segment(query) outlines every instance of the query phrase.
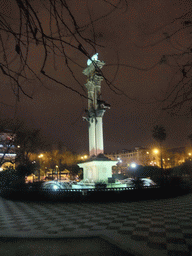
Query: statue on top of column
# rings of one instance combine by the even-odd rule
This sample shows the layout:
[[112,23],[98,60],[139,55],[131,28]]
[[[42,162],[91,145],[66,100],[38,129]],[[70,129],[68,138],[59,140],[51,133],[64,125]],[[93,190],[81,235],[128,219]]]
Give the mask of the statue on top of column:
[[83,72],[83,74],[87,76],[88,77],[88,81],[92,81],[96,83],[99,82],[96,80],[102,80],[102,78],[103,80],[101,71],[102,67],[106,64],[104,63],[106,62],[98,60],[98,53],[97,53],[90,58],[92,59],[88,59],[87,63],[87,67]]

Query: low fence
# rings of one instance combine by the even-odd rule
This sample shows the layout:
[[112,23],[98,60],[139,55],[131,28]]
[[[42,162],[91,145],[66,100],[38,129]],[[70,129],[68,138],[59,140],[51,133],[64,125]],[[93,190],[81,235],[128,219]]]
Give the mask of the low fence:
[[47,189],[5,189],[1,192],[1,196],[13,200],[36,201],[49,201],[56,202],[60,201],[65,202],[88,202],[121,201],[134,201],[155,199],[166,198],[180,195],[184,194],[188,192],[179,188],[172,188],[168,187],[168,188],[156,186],[152,186],[148,187],[144,187],[137,189],[133,187],[119,188],[110,188],[88,189],[59,189],[55,190]]

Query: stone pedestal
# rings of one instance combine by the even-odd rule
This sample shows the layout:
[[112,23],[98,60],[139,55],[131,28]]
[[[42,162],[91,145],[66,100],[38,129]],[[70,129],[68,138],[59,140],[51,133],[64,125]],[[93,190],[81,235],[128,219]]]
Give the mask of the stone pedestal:
[[112,166],[115,166],[117,163],[117,161],[113,161],[104,156],[104,155],[101,154],[96,157],[93,157],[88,160],[88,161],[81,163],[80,163],[77,165],[81,168],[83,168],[83,180],[86,181],[93,182],[97,182],[101,181],[108,182],[108,178],[111,178],[112,176]]

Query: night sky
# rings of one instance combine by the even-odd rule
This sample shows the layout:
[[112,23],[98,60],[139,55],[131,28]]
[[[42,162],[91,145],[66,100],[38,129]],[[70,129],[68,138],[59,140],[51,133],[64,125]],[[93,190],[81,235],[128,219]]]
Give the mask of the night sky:
[[[170,88],[176,69],[166,64],[159,64],[162,55],[177,53],[176,47],[186,47],[191,43],[188,33],[182,30],[170,40],[164,40],[163,32],[172,33],[182,26],[180,20],[173,20],[191,10],[190,1],[174,1],[160,0],[128,1],[127,11],[124,6],[116,10],[110,15],[96,22],[94,26],[96,42],[104,47],[96,47],[99,54],[99,60],[103,60],[106,64],[102,70],[107,79],[113,80],[118,67],[119,68],[113,84],[124,92],[127,96],[115,94],[103,80],[102,85],[102,98],[111,105],[111,109],[106,111],[104,118],[104,141],[105,153],[126,149],[133,149],[137,146],[151,146],[155,144],[152,138],[152,127],[158,123],[165,127],[167,134],[167,138],[164,145],[168,147],[184,146],[188,144],[187,136],[192,133],[192,119],[185,110],[180,113],[184,116],[173,116],[161,110],[164,105],[160,102],[166,95]],[[34,80],[24,85],[28,91],[33,92],[33,101],[22,94],[20,100],[15,107],[16,100],[9,83],[1,74],[0,101],[13,106],[11,107],[1,104],[0,116],[4,118],[16,116],[25,120],[30,127],[41,128],[45,136],[53,143],[62,141],[68,149],[79,153],[88,151],[88,125],[82,118],[87,104],[86,100],[73,92],[42,77],[44,86],[40,85],[38,81]],[[50,58],[46,71],[62,81],[83,93],[64,66],[62,57],[57,57],[56,62],[56,71],[53,67],[53,62]],[[81,24],[85,24],[89,19],[86,1],[69,1],[74,15]],[[82,85],[86,84],[86,77],[81,73],[86,66],[87,58],[80,53],[70,51],[70,56],[84,68],[74,66],[73,71]],[[93,19],[97,18],[111,10],[110,6],[102,1],[90,0],[89,9]],[[30,63],[37,72],[41,62],[41,47],[33,46],[30,55]],[[2,4],[1,8],[10,16],[14,16],[14,9]],[[91,26],[84,32],[86,36],[92,37]],[[38,10],[46,23],[43,10]],[[95,54],[90,49],[90,55]],[[150,69],[145,72],[141,69]],[[9,44],[11,53],[11,41]],[[118,62],[121,66],[117,67]]]

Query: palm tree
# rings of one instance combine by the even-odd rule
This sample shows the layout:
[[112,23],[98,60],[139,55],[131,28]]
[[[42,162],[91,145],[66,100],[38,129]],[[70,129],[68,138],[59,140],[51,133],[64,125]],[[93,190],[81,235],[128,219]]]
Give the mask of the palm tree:
[[166,131],[164,127],[160,125],[156,125],[156,127],[155,125],[152,131],[152,135],[155,140],[160,144],[161,158],[161,168],[163,168],[162,155],[162,143],[166,138]]

